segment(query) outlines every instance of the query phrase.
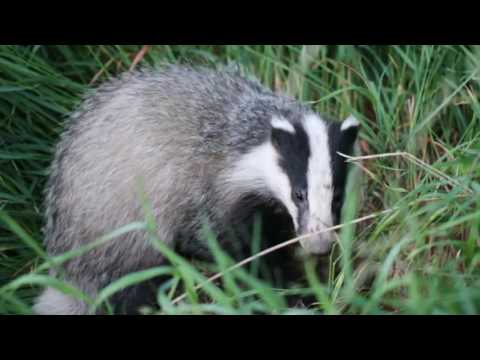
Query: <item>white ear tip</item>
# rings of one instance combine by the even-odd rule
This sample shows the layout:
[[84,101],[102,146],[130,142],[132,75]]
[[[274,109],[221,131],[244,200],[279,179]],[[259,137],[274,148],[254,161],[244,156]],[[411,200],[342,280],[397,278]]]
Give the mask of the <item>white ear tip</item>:
[[272,127],[276,129],[285,131],[290,133],[295,134],[295,130],[293,126],[290,122],[285,119],[277,117],[273,117],[271,121],[271,123]]
[[352,127],[358,127],[359,125],[359,121],[352,115],[351,115],[345,120],[344,120],[341,126],[341,131],[344,131]]

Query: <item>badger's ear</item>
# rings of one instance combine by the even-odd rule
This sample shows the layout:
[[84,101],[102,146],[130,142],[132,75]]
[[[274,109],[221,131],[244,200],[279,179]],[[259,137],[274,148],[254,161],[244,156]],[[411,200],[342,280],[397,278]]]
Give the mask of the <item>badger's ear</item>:
[[354,129],[357,131],[358,131],[359,125],[359,121],[352,115],[351,115],[345,119],[342,123],[340,128],[342,132],[348,131],[350,129]]
[[346,154],[351,154],[356,140],[358,135],[359,129],[359,122],[352,114],[341,123],[340,128],[341,139],[340,143],[340,147],[344,150]]
[[288,120],[278,117],[274,116],[271,120],[271,125],[273,130],[277,130],[287,132],[291,134],[295,134],[295,130],[293,126]]

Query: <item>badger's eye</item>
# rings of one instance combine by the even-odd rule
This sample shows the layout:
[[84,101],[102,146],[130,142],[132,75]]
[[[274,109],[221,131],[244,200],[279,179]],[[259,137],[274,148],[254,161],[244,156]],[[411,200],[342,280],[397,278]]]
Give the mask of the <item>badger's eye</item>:
[[307,196],[306,191],[304,190],[298,189],[294,191],[294,196],[296,200],[302,202],[306,200]]
[[341,192],[337,191],[335,191],[333,195],[332,203],[336,206],[340,206],[343,201],[343,197]]

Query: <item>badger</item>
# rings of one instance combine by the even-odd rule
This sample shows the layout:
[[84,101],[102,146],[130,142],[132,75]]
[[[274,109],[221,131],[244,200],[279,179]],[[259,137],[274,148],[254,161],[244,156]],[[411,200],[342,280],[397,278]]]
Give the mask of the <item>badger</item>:
[[[206,223],[223,249],[237,260],[251,252],[251,226],[255,213],[263,213],[265,233],[271,244],[309,233],[318,233],[301,241],[301,248],[309,254],[324,255],[329,253],[335,238],[334,232],[320,232],[339,223],[346,185],[347,163],[338,153],[352,154],[360,123],[352,116],[341,122],[327,119],[289,96],[272,91],[259,82],[236,71],[169,64],[159,69],[143,69],[129,72],[108,81],[87,95],[69,120],[57,146],[46,188],[44,242],[49,255],[55,256],[87,244],[127,224],[145,219],[144,206],[138,192],[139,181],[150,204],[159,239],[179,254],[190,259],[209,259],[211,254],[203,230]],[[146,231],[135,229],[64,263],[61,270],[63,279],[94,299],[102,288],[129,273],[162,265],[166,260],[152,244]],[[45,288],[33,307],[36,314],[88,314],[88,304],[52,288]],[[111,302],[124,313],[132,313],[151,296],[140,284],[123,290]],[[60,275],[52,269],[52,276]]]

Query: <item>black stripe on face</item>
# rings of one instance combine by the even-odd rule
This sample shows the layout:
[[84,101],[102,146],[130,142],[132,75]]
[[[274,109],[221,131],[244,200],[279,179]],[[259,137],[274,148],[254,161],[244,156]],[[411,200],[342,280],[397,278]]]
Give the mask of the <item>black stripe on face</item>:
[[358,132],[358,127],[353,127],[341,132],[341,123],[331,122],[328,127],[329,143],[329,149],[331,160],[333,183],[333,190],[332,211],[335,225],[339,224],[342,206],[343,206],[346,182],[348,171],[347,164],[344,157],[337,154],[337,151],[347,155],[351,155],[353,151],[353,145],[356,139]]
[[302,126],[292,124],[295,130],[294,134],[281,129],[272,128],[271,140],[273,145],[280,156],[279,165],[285,172],[289,179],[292,189],[292,199],[299,209],[301,214],[301,209],[308,205],[308,188],[307,175],[309,158],[311,153],[307,134]]

